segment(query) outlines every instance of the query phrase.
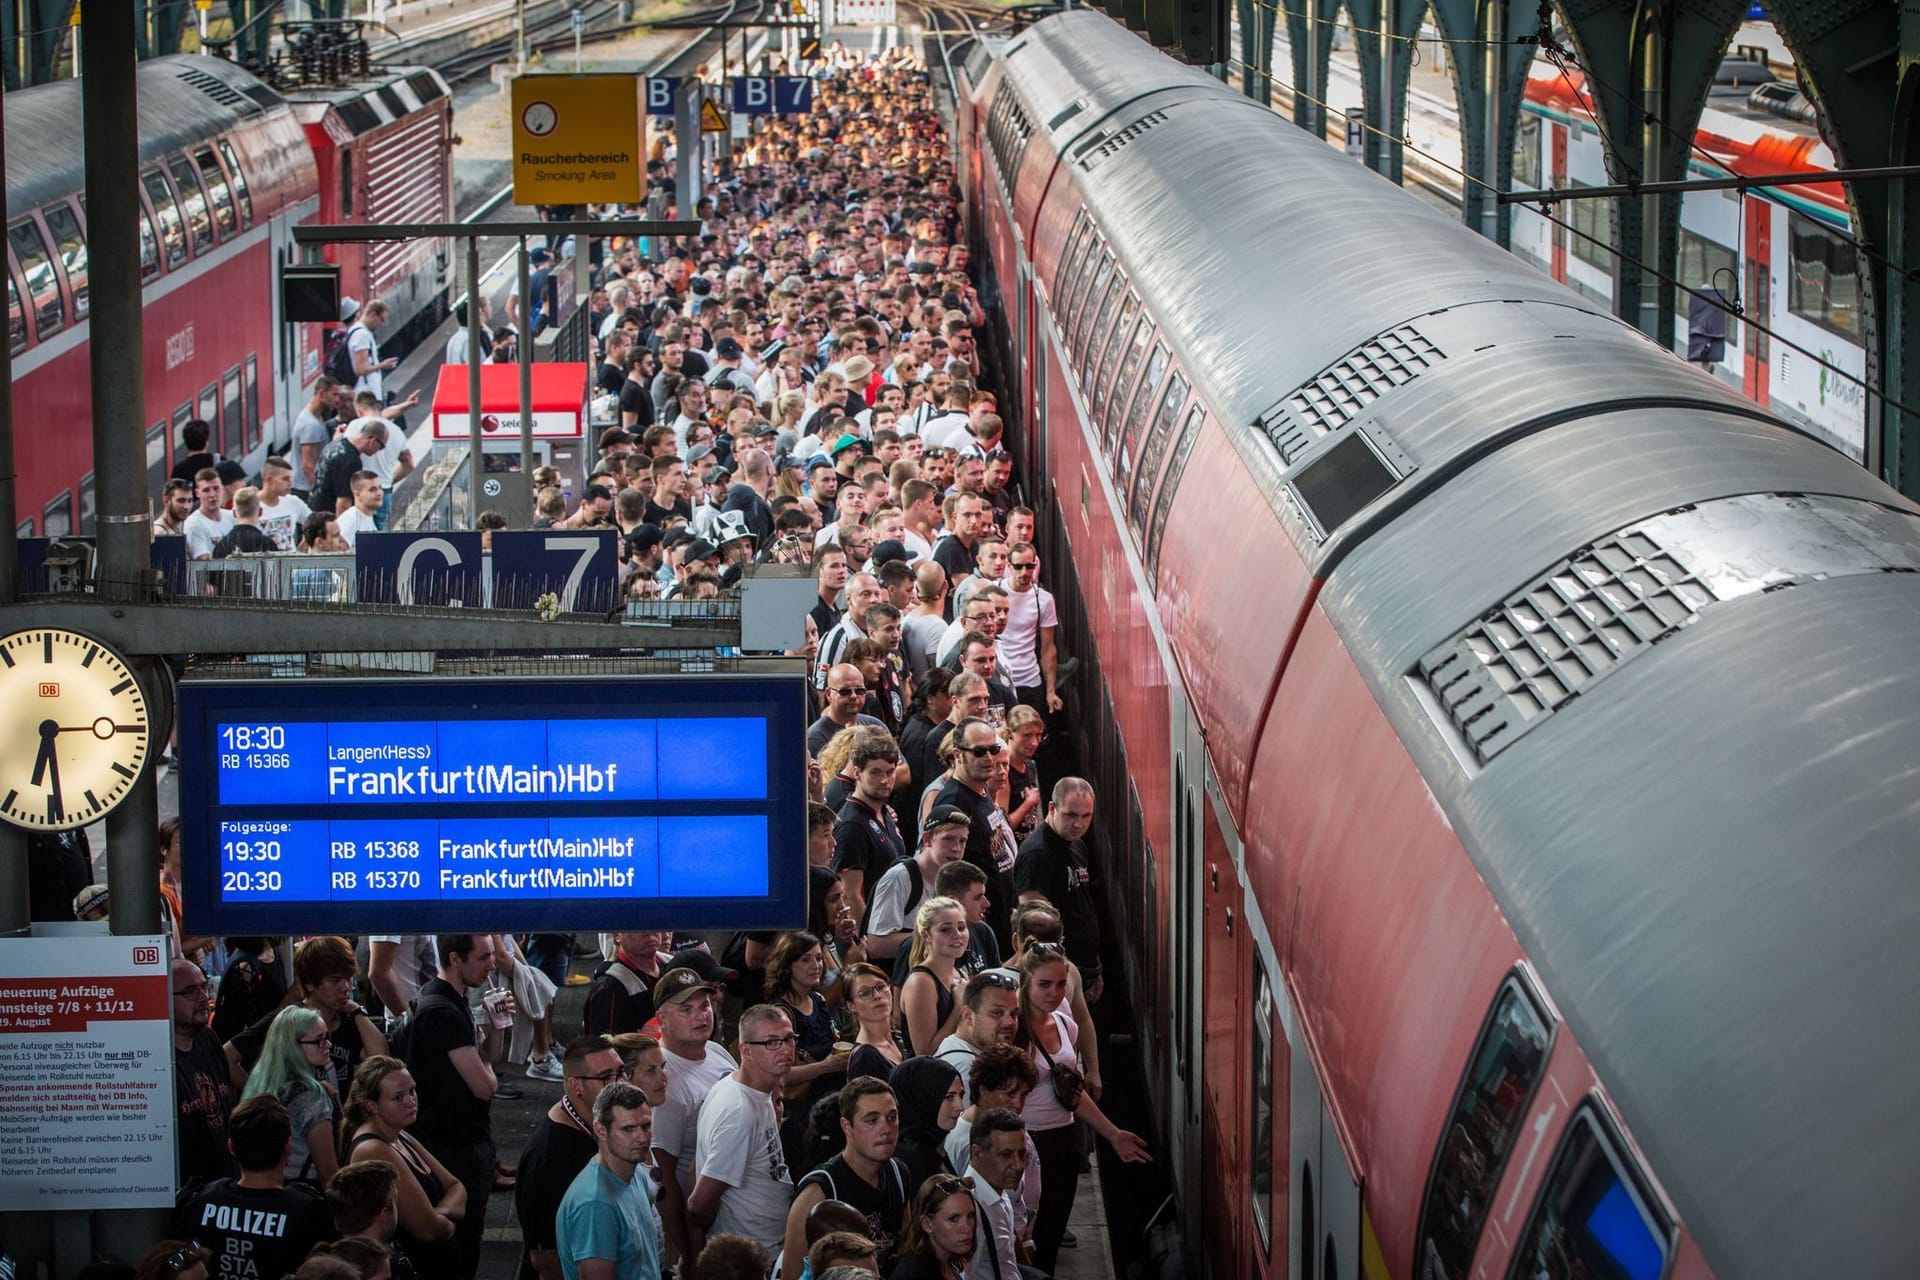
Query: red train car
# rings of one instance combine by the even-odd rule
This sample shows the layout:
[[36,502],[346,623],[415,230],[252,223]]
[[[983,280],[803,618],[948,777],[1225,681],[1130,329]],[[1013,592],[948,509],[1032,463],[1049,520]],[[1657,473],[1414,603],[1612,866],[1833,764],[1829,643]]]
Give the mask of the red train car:
[[1094,12],[1081,10],[962,47],[956,82],[974,233],[1004,295],[1009,391],[1069,649],[1084,659],[1069,696],[1100,799],[1103,887],[1118,920],[1162,1158],[1174,1180],[1190,1274],[1294,1280],[1902,1274],[1920,1134],[1903,1086],[1920,1044],[1920,956],[1907,910],[1920,891],[1911,762],[1920,756],[1920,669],[1908,638],[1920,597],[1920,507],[1504,252]]
[[[416,67],[379,72],[345,87],[297,87],[284,90],[295,115],[304,128],[318,173],[319,221],[326,224],[451,222],[452,218],[451,150],[454,145],[450,88],[435,70]],[[403,354],[438,326],[448,313],[449,249],[445,239],[327,245],[323,259],[341,265],[341,293],[362,301],[377,297],[388,301],[394,318],[380,336],[383,354]],[[319,375],[318,350],[309,353],[306,379]]]
[[[269,440],[287,437],[298,392],[293,327],[279,324],[275,264],[293,257],[291,228],[317,209],[315,168],[299,127],[284,100],[246,72],[215,58],[176,56],[150,60],[139,67],[141,226],[148,429],[144,441],[126,441],[127,449],[143,448],[155,493],[171,465],[181,426],[196,416],[214,425],[214,449],[229,457],[258,459]],[[68,80],[10,93],[6,106],[9,314],[22,534],[91,533],[93,508],[86,218],[82,158],[74,139],[81,114],[81,85]]]
[[[193,417],[213,424],[213,449],[256,470],[271,446],[286,447],[294,415],[320,371],[323,327],[281,320],[278,265],[303,259],[291,229],[302,222],[446,220],[451,202],[451,94],[438,74],[422,67],[382,73],[346,86],[278,91],[238,66],[211,57],[173,56],[143,62],[138,69],[146,414],[144,448],[151,489],[156,496],[179,448],[180,428]],[[91,534],[94,515],[84,174],[74,132],[81,112],[81,85],[68,81],[17,91],[7,98],[8,290],[22,535]],[[387,348],[399,351],[444,318],[447,253],[444,241],[329,249],[342,266],[342,292],[361,299],[384,295],[394,306]]]

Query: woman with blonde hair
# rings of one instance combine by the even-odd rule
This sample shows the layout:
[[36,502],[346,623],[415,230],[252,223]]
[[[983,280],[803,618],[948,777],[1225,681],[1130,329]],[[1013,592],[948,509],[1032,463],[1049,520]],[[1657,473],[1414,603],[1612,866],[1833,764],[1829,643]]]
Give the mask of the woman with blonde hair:
[[1010,708],[999,736],[1007,746],[1005,782],[993,798],[1007,816],[1016,839],[1023,840],[1037,828],[1044,817],[1041,778],[1034,758],[1045,737],[1045,721],[1040,712],[1026,704],[1017,704]]
[[911,1049],[915,1055],[931,1055],[945,1037],[955,1032],[959,1024],[965,978],[957,969],[970,944],[970,933],[961,903],[950,897],[935,896],[923,901],[918,910],[908,958],[909,972],[901,991],[901,1003]]
[[276,1014],[267,1032],[260,1057],[247,1080],[241,1100],[265,1094],[276,1096],[287,1107],[292,1127],[291,1147],[286,1166],[286,1180],[324,1185],[337,1170],[335,1121],[338,1111],[337,1090],[331,1079],[332,1044],[321,1014],[304,1006],[289,1006]]
[[464,1185],[406,1130],[418,1119],[418,1093],[413,1078],[402,1061],[389,1056],[368,1057],[354,1077],[343,1116],[341,1157],[344,1161],[378,1159],[396,1168],[396,1198],[399,1222],[396,1240],[421,1277],[454,1274],[455,1259],[451,1244],[456,1225],[465,1215],[468,1197]]
[[780,393],[772,402],[772,409],[769,417],[774,426],[781,429],[797,429],[802,415],[806,408],[807,400],[805,392],[798,390],[789,390]]

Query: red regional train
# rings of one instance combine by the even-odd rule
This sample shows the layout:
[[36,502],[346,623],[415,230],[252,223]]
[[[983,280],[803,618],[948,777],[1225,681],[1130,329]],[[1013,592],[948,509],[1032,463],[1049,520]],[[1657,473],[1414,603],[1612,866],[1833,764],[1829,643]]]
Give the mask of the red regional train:
[[[213,424],[213,449],[256,470],[271,446],[284,447],[321,364],[323,326],[282,322],[276,268],[302,258],[291,232],[301,222],[445,220],[451,207],[451,100],[439,74],[421,67],[380,73],[343,87],[279,90],[220,58],[181,55],[148,60],[138,70],[147,471],[156,497],[179,446],[180,428],[193,417]],[[81,114],[81,85],[68,80],[6,95],[7,268],[15,418],[22,536],[90,534],[94,517],[85,174],[74,134]],[[448,264],[444,243],[328,247],[326,257],[341,264],[344,296],[389,298],[395,316],[384,336],[428,330],[444,316]]]
[[1278,1280],[1543,1280],[1911,1274],[1910,1209],[1920,1185],[1920,1128],[1907,1089],[1920,1041],[1916,760],[1919,756],[1920,507],[1499,248],[1098,14],[1081,9],[950,50],[970,222],[1001,293],[1008,389],[1068,648],[1084,659],[1069,695],[1102,804],[1100,877],[1124,942],[1134,1022],[1163,1163],[1174,1180],[1186,1274]]

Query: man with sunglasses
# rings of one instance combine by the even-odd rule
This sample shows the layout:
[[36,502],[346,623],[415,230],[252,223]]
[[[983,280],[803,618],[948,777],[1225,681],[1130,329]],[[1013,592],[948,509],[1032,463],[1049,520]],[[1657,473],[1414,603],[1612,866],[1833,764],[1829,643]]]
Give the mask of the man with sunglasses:
[[868,691],[859,667],[843,663],[827,667],[824,711],[807,732],[806,745],[809,756],[817,758],[829,741],[843,729],[862,724],[885,728],[881,720],[860,712]]
[[1064,704],[1057,692],[1057,612],[1053,595],[1038,585],[1039,560],[1036,548],[1030,542],[1016,542],[1009,547],[1003,585],[1008,605],[1005,627],[998,639],[1000,673],[1012,684],[1017,700],[1045,714],[1062,710]]
[[595,1100],[608,1085],[628,1079],[621,1055],[603,1035],[589,1035],[568,1042],[563,1053],[564,1091],[537,1127],[519,1161],[515,1192],[515,1214],[521,1228],[523,1243],[516,1280],[560,1280],[562,1268],[557,1249],[557,1216],[567,1188],[598,1152],[592,1121]]
[[1011,855],[1003,860],[995,836],[995,814],[999,811],[991,793],[997,759],[1006,748],[990,720],[968,715],[955,728],[952,775],[937,796],[936,805],[951,806],[966,814],[970,822],[964,859],[988,875],[988,920],[1003,954],[1011,950],[1009,906],[1013,899]]

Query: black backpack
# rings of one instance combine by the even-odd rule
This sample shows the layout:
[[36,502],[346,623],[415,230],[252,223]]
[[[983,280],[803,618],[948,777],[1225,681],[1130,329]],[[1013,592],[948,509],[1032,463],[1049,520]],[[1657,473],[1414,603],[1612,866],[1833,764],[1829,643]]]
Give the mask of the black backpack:
[[322,372],[327,376],[344,385],[350,387],[357,383],[359,375],[355,372],[350,343],[352,332],[360,325],[350,325],[332,331],[327,340]]
[[468,1015],[467,1007],[437,994],[415,1001],[399,1018],[387,1034],[390,1053],[407,1065],[410,1071],[415,1071],[414,1050],[412,1039],[417,1027],[419,1015],[425,1005],[434,1004],[451,1009],[456,1009],[463,1017]]

